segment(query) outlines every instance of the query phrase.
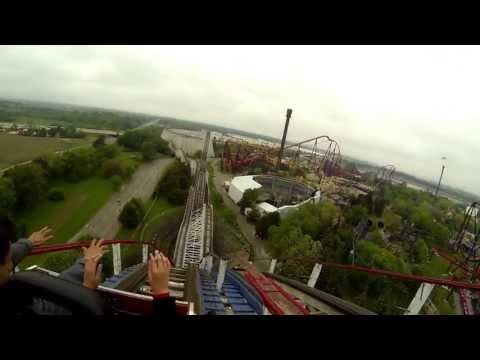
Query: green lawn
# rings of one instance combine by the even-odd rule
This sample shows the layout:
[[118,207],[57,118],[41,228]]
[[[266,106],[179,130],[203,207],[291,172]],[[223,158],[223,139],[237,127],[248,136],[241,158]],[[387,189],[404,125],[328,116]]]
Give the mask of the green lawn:
[[120,147],[121,151],[117,158],[120,159],[125,162],[126,165],[131,165],[135,167],[139,166],[143,161],[140,152],[131,151],[126,149],[122,147]]
[[0,169],[13,165],[13,164],[30,160],[38,156],[47,154],[90,143],[97,137],[88,136],[83,139],[69,139],[33,137],[22,136],[0,133]]
[[50,226],[54,231],[55,236],[49,243],[61,243],[65,242],[79,231],[84,224],[103,206],[110,197],[113,192],[113,186],[109,180],[98,177],[94,177],[75,183],[71,183],[63,181],[57,183],[52,186],[63,188],[65,195],[65,201],[53,202],[47,199],[41,201],[38,205],[31,209],[16,217],[18,224],[26,224],[27,234],[46,225]]
[[[93,177],[77,183],[71,183],[62,181],[55,184],[54,186],[58,186],[63,188],[65,193],[65,201],[53,202],[46,199],[41,201],[36,207],[21,214],[16,216],[18,225],[26,224],[27,235],[47,225],[53,229],[54,233],[54,237],[47,243],[64,243],[78,232],[95,214],[108,200],[114,191],[113,186],[109,180],[98,177]],[[41,265],[50,254],[36,256],[30,257],[22,262],[21,267],[24,268],[34,264]]]

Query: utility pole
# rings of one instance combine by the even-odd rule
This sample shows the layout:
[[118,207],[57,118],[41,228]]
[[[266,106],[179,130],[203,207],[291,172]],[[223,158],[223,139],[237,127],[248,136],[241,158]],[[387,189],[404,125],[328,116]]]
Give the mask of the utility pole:
[[287,133],[288,131],[289,123],[292,112],[292,109],[287,109],[285,126],[284,129],[281,145],[278,156],[278,159],[276,167],[278,169],[280,165],[285,145]]
[[445,165],[442,165],[442,169],[438,184],[435,191],[435,197],[437,197],[443,175],[445,167]]

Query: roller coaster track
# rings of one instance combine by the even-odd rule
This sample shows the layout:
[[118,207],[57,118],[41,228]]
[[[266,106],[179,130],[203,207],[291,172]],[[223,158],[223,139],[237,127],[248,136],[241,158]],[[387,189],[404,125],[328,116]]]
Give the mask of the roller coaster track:
[[[323,172],[328,176],[335,175],[340,172],[340,164],[342,159],[340,151],[340,147],[338,143],[327,135],[323,135],[285,146],[285,150],[295,151],[295,156],[289,161],[292,165],[297,163],[301,152],[310,154],[306,155],[308,159],[308,168],[315,173]],[[260,148],[253,152],[246,155],[241,155],[238,153],[234,155],[228,141],[224,144],[223,163],[226,168],[235,171],[245,166],[250,166],[257,162],[269,163],[273,165],[275,161],[273,157],[280,149],[275,147]],[[321,146],[326,146],[325,150],[320,149]],[[304,147],[308,144],[312,145],[308,148]]]
[[174,257],[175,263],[184,268],[191,264],[199,264],[203,257],[210,253],[212,245],[212,234],[213,230],[212,221],[212,207],[209,202],[208,173],[206,165],[208,150],[210,142],[210,132],[207,132],[205,140],[201,159],[197,161],[196,171],[194,175],[193,185],[190,187],[183,219],[178,234],[175,248]]

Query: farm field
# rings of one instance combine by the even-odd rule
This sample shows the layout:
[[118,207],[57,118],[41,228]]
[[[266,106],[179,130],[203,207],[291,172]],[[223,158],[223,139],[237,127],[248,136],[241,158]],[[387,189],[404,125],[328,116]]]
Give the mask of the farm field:
[[39,156],[68,149],[93,142],[96,137],[88,136],[83,139],[66,139],[43,137],[33,137],[21,136],[10,134],[0,134],[0,169],[22,162],[27,161]]

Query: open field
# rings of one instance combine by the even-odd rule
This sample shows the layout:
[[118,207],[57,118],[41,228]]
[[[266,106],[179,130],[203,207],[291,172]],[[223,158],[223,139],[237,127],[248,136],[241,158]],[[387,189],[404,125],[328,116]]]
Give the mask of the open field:
[[[65,201],[53,202],[46,199],[42,200],[36,207],[16,217],[17,222],[20,226],[25,225],[27,234],[39,229],[46,225],[50,226],[54,231],[54,238],[47,243],[63,243],[76,234],[82,227],[107,201],[114,191],[112,183],[108,179],[104,179],[99,177],[93,177],[77,183],[61,182],[54,185],[61,187],[65,193]],[[22,268],[33,264],[39,264],[44,260],[45,256],[37,256],[26,259],[22,264]]]
[[20,162],[31,160],[38,156],[64,150],[85,144],[91,143],[96,137],[87,136],[85,139],[64,139],[44,137],[31,137],[6,134],[0,134],[0,169],[7,167]]

